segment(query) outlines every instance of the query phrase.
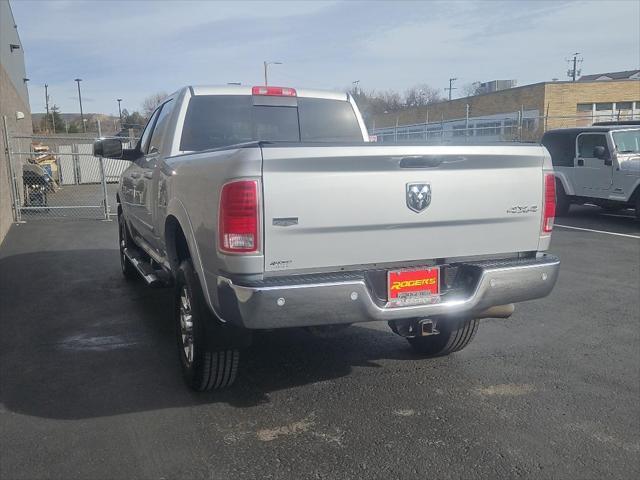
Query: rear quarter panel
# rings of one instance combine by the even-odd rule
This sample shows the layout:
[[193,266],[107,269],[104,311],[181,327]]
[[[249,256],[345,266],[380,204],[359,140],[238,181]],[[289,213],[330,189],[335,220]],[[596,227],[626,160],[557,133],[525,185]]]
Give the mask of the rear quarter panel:
[[186,236],[193,237],[187,239],[195,268],[210,306],[215,310],[217,305],[216,288],[217,275],[223,272],[231,272],[247,274],[262,274],[264,262],[263,251],[253,255],[222,255],[217,249],[217,230],[219,197],[222,186],[232,179],[248,178],[260,180],[262,159],[259,146],[243,148],[238,148],[181,155],[166,159],[167,185],[169,202],[166,215],[172,215],[177,218]]

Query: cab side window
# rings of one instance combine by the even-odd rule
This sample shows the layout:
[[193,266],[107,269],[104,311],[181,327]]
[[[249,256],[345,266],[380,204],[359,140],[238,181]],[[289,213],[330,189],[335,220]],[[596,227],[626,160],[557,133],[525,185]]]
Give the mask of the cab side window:
[[138,145],[138,149],[142,152],[143,156],[147,154],[149,142],[157,117],[159,113],[159,109],[156,109],[150,118],[146,126],[140,139]]
[[592,134],[581,134],[578,138],[577,146],[579,158],[594,158],[593,152],[595,147],[600,146],[604,147],[606,155],[609,154],[606,136],[603,134]]
[[169,117],[172,110],[172,100],[169,100],[160,107],[160,112],[157,118],[155,126],[151,138],[148,149],[148,153],[160,152],[162,142],[167,126]]

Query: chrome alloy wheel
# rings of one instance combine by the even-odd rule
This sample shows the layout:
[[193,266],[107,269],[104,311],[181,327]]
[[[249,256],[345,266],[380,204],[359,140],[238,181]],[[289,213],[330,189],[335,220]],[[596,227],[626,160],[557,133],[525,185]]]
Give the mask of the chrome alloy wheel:
[[182,287],[180,294],[180,330],[182,345],[186,360],[190,366],[193,361],[194,346],[193,343],[193,325],[191,305],[186,285]]

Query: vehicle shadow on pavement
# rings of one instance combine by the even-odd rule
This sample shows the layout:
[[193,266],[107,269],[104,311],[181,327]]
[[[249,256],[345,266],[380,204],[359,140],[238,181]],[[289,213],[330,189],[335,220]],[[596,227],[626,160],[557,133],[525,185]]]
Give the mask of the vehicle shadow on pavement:
[[583,205],[573,205],[567,215],[556,218],[556,224],[585,228],[608,231],[627,234],[640,234],[640,222],[635,217],[635,212],[630,209],[623,209],[619,211],[609,212],[597,206]]
[[338,378],[349,374],[354,366],[377,367],[376,359],[415,359],[402,339],[387,331],[354,326],[330,339],[316,337],[303,330],[266,332],[257,335],[254,345],[245,351],[239,378],[235,386],[227,391],[202,394],[189,391],[183,384],[177,356],[172,315],[172,291],[168,289],[150,289],[141,282],[126,282],[120,273],[117,250],[34,251],[0,258],[0,327],[3,333],[0,339],[0,410],[41,417],[63,419],[79,419],[219,402],[239,407],[252,407],[269,401],[269,392]]

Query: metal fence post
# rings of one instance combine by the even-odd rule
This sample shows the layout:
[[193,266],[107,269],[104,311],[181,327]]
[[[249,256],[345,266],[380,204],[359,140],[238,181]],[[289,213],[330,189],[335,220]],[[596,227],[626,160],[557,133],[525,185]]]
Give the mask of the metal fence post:
[[104,166],[104,161],[103,157],[98,157],[99,162],[101,181],[103,193],[104,211],[104,221],[110,221],[110,210],[109,206],[107,185]]
[[22,223],[21,216],[19,196],[17,189],[12,155],[9,138],[6,115],[2,117],[3,123],[3,134],[5,142],[5,147],[7,166],[8,181],[10,182],[10,193],[12,202],[14,222],[17,223]]

